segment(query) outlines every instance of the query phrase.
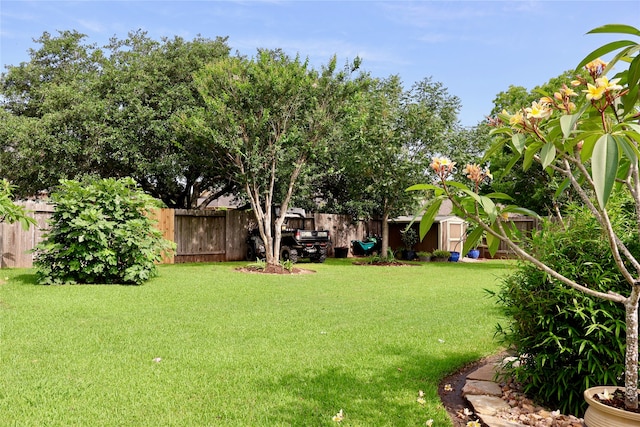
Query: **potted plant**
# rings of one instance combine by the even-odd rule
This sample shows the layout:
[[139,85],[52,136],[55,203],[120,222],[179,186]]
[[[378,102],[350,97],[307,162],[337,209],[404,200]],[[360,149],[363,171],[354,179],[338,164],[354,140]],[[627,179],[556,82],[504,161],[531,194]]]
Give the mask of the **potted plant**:
[[[476,241],[478,242],[470,248],[466,254],[466,257],[473,259],[478,259],[480,255],[480,251],[478,248],[478,244],[482,243],[483,237]],[[472,234],[477,227],[473,224],[468,227],[467,226],[466,235],[467,237]],[[482,233],[483,235],[484,237],[484,233]]]
[[478,259],[480,255],[480,250],[476,247],[477,248],[470,249],[468,253],[465,255],[469,258],[474,259]]
[[[455,163],[447,158],[434,158],[431,167],[437,177],[437,184],[421,184],[413,186],[408,190],[427,190],[436,194],[424,211],[422,229],[429,229],[443,200],[451,200],[455,214],[465,218],[477,226],[467,238],[462,252],[472,248],[485,232],[489,252],[494,255],[502,241],[518,256],[546,273],[558,285],[572,288],[592,297],[620,304],[624,307],[626,332],[624,384],[624,405],[619,411],[628,414],[638,411],[638,305],[640,298],[640,260],[631,248],[625,245],[612,226],[607,203],[615,186],[618,191],[626,191],[634,201],[635,224],[640,234],[640,128],[638,111],[640,79],[640,43],[624,40],[602,46],[584,59],[578,68],[585,67],[590,77],[579,76],[570,86],[564,85],[555,92],[512,114],[504,111],[491,121],[496,128],[491,132],[499,139],[486,155],[501,151],[506,144],[514,157],[510,164],[522,160],[525,171],[534,160],[549,174],[557,174],[570,186],[600,225],[617,269],[628,285],[628,292],[600,292],[585,283],[569,279],[547,265],[528,250],[507,222],[510,214],[538,215],[528,210],[507,203],[512,199],[503,193],[481,194],[479,190],[483,181],[493,179],[489,169],[475,164],[467,164],[463,171],[472,186],[453,181]],[[595,415],[595,405],[586,410],[585,421],[588,427],[630,425],[640,425],[640,420],[633,420],[626,424],[607,418],[599,412]],[[594,33],[616,33],[640,37],[640,29],[625,25],[606,25],[590,31]],[[628,67],[611,78],[607,77],[614,64]],[[620,50],[608,65],[598,56]],[[604,393],[602,388],[585,390],[585,396],[597,396]],[[618,394],[616,385],[609,385],[609,394]],[[608,399],[600,399],[600,403],[608,406]]]
[[403,251],[403,259],[408,260],[412,260],[416,257],[416,253],[413,249],[413,247],[418,241],[418,234],[414,228],[410,226],[401,232],[401,239],[406,248]]
[[445,250],[441,250],[437,249],[439,250],[434,250],[432,253],[431,261],[438,262],[443,262],[448,260],[451,256],[451,252]]
[[417,255],[418,259],[423,262],[427,262],[431,260],[431,255],[433,255],[429,252],[423,251],[418,251],[416,255]]

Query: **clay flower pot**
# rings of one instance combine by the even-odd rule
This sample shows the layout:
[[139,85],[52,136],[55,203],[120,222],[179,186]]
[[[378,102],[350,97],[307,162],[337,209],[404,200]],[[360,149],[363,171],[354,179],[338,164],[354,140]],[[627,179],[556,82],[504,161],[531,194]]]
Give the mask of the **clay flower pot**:
[[588,389],[584,391],[584,397],[589,406],[585,414],[584,419],[586,427],[635,427],[640,426],[640,413],[631,412],[609,406],[592,397],[596,394],[603,393],[605,389],[611,392],[617,388],[616,386],[596,386]]

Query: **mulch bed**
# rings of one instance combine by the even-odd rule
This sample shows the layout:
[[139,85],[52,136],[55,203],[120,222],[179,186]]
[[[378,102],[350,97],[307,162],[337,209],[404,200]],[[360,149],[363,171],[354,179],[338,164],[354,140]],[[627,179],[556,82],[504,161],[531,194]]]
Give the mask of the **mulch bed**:
[[236,272],[237,271],[248,273],[263,274],[286,275],[306,274],[315,273],[315,271],[306,269],[299,268],[295,267],[289,270],[281,266],[268,265],[263,268],[259,266],[248,266],[236,268]]
[[[627,409],[625,405],[625,394],[623,389],[616,389],[611,395],[611,399],[601,399],[598,394],[593,395],[593,399],[605,405],[619,409],[631,412],[640,413],[640,408],[636,409]],[[639,397],[640,399],[640,392]]]

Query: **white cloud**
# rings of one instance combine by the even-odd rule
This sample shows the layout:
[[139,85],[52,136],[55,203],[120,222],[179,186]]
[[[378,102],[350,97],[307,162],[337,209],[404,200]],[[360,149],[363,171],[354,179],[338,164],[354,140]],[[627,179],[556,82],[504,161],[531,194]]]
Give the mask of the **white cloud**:
[[92,32],[100,34],[101,33],[105,32],[106,28],[105,27],[102,23],[97,21],[91,20],[90,20],[79,19],[75,21],[83,28]]

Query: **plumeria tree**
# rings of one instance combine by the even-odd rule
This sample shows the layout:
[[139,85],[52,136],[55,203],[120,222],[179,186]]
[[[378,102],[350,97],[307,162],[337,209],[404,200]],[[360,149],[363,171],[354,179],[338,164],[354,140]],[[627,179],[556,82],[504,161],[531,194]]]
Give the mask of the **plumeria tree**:
[[[514,156],[512,165],[521,160],[525,171],[537,161],[548,174],[559,176],[564,182],[559,191],[572,188],[599,223],[608,242],[611,256],[628,285],[628,293],[596,291],[594,284],[577,282],[554,270],[529,251],[517,230],[510,225],[509,216],[513,214],[537,215],[532,211],[510,204],[511,196],[501,193],[480,194],[481,183],[493,178],[488,168],[475,164],[467,164],[463,171],[471,185],[453,181],[456,163],[447,158],[434,158],[431,166],[437,177],[437,183],[413,185],[409,190],[427,190],[436,194],[425,209],[421,225],[421,236],[429,229],[443,200],[450,199],[457,214],[477,225],[467,240],[463,249],[464,254],[484,235],[491,253],[495,254],[501,241],[520,257],[536,266],[556,282],[592,296],[624,305],[626,314],[625,399],[627,408],[638,408],[638,302],[640,298],[640,254],[633,253],[616,232],[612,223],[607,203],[614,190],[628,192],[635,202],[636,226],[640,234],[640,134],[638,92],[640,80],[640,43],[622,40],[602,46],[584,59],[578,68],[586,67],[589,78],[583,76],[513,113],[502,111],[494,121],[496,142],[487,154],[486,159],[509,143]],[[640,30],[627,25],[608,25],[595,29],[591,33],[621,33],[640,37]],[[629,64],[627,68],[610,79],[607,75],[615,64]],[[615,51],[616,55],[608,64],[597,58]]]

